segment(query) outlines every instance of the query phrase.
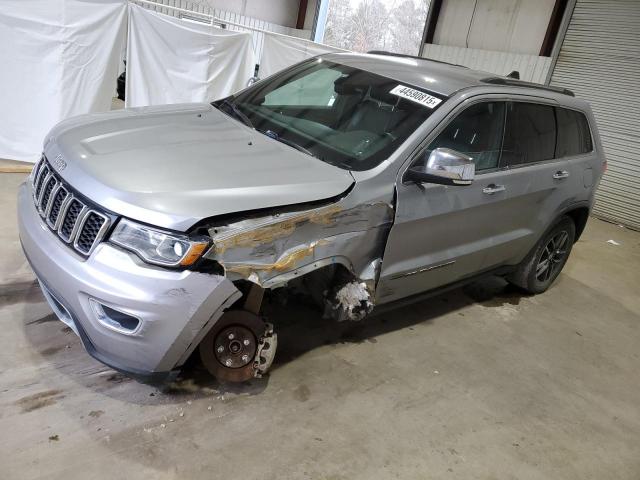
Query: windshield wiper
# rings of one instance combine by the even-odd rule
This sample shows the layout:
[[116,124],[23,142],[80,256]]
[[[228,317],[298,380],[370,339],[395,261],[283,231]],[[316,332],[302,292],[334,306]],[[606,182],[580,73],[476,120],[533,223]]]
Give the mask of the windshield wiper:
[[263,131],[257,130],[261,133],[280,142],[292,147],[312,157],[317,158],[313,153],[304,147],[292,141],[280,136],[275,132],[271,130],[265,130]]
[[254,129],[253,125],[249,118],[240,110],[236,104],[229,100],[225,98],[218,106],[218,108],[223,105],[229,108],[234,116],[242,121],[246,125],[251,128]]

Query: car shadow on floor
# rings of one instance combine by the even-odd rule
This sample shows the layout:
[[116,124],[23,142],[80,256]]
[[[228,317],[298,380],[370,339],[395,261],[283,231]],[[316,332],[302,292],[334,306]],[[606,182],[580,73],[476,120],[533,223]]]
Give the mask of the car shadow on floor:
[[[434,319],[463,309],[475,303],[479,303],[486,307],[499,307],[505,305],[517,305],[525,294],[497,277],[489,277],[483,280],[400,307],[385,310],[359,322],[339,322],[323,318],[320,311],[302,299],[293,298],[285,305],[270,301],[265,307],[267,320],[273,323],[278,336],[278,348],[272,370],[273,372],[308,352],[326,345],[352,343],[377,343],[376,337],[395,331],[429,323]],[[187,398],[195,398],[228,393],[238,395],[258,395],[268,387],[269,375],[239,384],[220,383],[209,374],[200,362],[197,352],[190,358],[174,381],[160,385],[144,385],[91,359],[82,347],[78,338],[51,313],[43,317],[25,321],[25,333],[34,350],[40,353],[47,367],[53,367],[86,388],[126,401],[143,404],[180,402]],[[26,310],[38,299],[39,289],[37,284],[32,284],[10,302],[23,302]],[[123,388],[127,383],[140,384],[140,394],[131,395],[131,388]],[[25,312],[24,319],[31,318]]]
[[321,346],[342,343],[377,343],[376,337],[387,333],[428,323],[437,318],[463,309],[475,303],[480,303],[486,307],[499,307],[506,304],[517,305],[525,294],[499,277],[489,277],[481,281],[473,283],[466,286],[398,307],[391,305],[379,313],[375,312],[365,320],[357,322],[339,322],[322,318],[321,312],[304,303],[297,305],[294,310],[288,306],[280,311],[275,310],[272,321],[278,334],[278,349],[272,371],[304,354]]

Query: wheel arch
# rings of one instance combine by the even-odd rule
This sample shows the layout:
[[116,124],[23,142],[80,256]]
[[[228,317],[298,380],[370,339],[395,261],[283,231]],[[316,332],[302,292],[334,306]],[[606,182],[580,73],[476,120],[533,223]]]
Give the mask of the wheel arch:
[[570,217],[573,221],[575,226],[576,235],[575,236],[575,241],[579,240],[579,239],[585,228],[589,216],[590,210],[587,206],[578,206],[565,211],[563,215]]

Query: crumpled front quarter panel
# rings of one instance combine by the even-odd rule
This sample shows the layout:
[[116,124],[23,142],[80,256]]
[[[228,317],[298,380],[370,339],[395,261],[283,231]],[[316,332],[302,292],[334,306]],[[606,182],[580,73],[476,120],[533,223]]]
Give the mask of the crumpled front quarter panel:
[[215,245],[207,256],[222,265],[230,279],[247,279],[265,287],[271,287],[313,269],[333,263],[341,263],[357,276],[374,259],[382,255],[387,235],[393,221],[393,206],[389,203],[381,201],[353,205],[348,196],[335,203],[310,209],[267,215],[213,227],[209,230]]

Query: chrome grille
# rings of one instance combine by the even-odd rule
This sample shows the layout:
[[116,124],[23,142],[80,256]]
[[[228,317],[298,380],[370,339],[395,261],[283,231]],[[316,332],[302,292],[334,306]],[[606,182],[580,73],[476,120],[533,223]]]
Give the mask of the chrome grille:
[[78,230],[78,234],[74,242],[74,247],[82,253],[87,254],[90,252],[95,240],[98,236],[106,222],[106,218],[103,216],[98,214],[94,211],[89,211],[84,217],[81,225]]
[[57,222],[60,211],[62,206],[66,199],[69,194],[67,189],[60,185],[56,191],[49,212],[47,216],[47,222],[50,227],[55,229],[59,226]]
[[51,171],[47,165],[43,165],[42,167],[38,169],[38,174],[36,178],[35,186],[34,190],[35,198],[38,199],[41,192],[45,179]]
[[53,190],[57,185],[58,183],[53,175],[49,175],[45,180],[45,184],[42,190],[42,197],[39,202],[38,207],[43,214],[48,205]]
[[78,195],[74,194],[72,189],[68,186],[55,174],[44,156],[43,156],[34,168],[32,176],[32,186],[35,205],[40,215],[46,222],[50,229],[57,233],[59,237],[76,251],[86,256],[90,254],[98,243],[102,240],[111,222],[109,216],[102,213],[96,208]]
[[67,242],[70,242],[73,237],[74,229],[78,223],[78,219],[83,212],[84,206],[79,200],[72,198],[69,202],[65,210],[62,223],[59,229],[59,234],[61,238]]

